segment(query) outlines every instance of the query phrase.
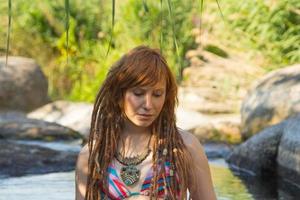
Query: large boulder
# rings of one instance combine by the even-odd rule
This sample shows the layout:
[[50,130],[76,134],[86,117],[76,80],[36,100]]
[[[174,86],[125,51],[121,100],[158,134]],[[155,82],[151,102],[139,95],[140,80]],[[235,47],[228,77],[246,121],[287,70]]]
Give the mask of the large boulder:
[[48,90],[48,82],[39,65],[32,59],[20,57],[8,57],[8,67],[5,66],[5,57],[0,57],[0,110],[16,110],[29,111],[41,106],[49,102],[49,99],[47,94]]
[[241,124],[242,134],[244,138],[247,138],[263,129],[268,126],[278,123],[288,117],[296,114],[300,112],[300,64],[273,71],[265,76],[256,83],[245,98],[242,105],[241,112]]
[[284,177],[289,177],[292,181],[293,182],[300,184],[300,124],[299,126],[300,118],[300,114],[298,117],[292,118],[288,120],[286,125],[285,126],[284,133],[280,141],[277,158],[278,170],[278,172],[279,176]]
[[240,123],[240,116],[237,114],[212,115],[206,115],[184,107],[180,105],[176,111],[177,121],[177,126],[182,129],[187,130],[192,133],[202,142],[215,142],[236,143],[240,143],[241,139],[240,128],[239,129]]
[[236,168],[236,167],[258,176],[264,176],[276,173],[276,160],[278,147],[280,143],[280,139],[282,135],[284,127],[284,124],[278,124],[265,129],[248,140],[235,148],[228,158],[227,160],[231,165],[231,167]]
[[77,132],[69,128],[62,126],[58,124],[44,121],[35,119],[31,119],[27,118],[25,114],[19,113],[13,113],[7,112],[9,113],[4,113],[0,114],[0,139],[7,139],[30,140],[42,140],[46,141],[63,140],[69,140],[82,139],[82,136]]
[[33,111],[27,115],[30,118],[45,120],[45,121],[52,122],[65,126],[77,131],[82,134],[87,139],[89,134],[90,129],[91,119],[93,109],[93,105],[88,103],[79,102],[57,101],[46,105]]
[[253,136],[244,143],[235,148],[229,156],[227,160],[233,168],[238,168],[256,175],[261,176],[278,175],[285,180],[289,180],[291,182],[299,184],[300,178],[300,115],[289,118],[280,123],[267,128]]
[[20,176],[28,174],[41,174],[53,172],[69,171],[74,170],[75,166],[76,159],[78,152],[70,152],[58,151],[38,146],[21,144],[11,141],[4,140],[0,140],[0,177],[11,176]]

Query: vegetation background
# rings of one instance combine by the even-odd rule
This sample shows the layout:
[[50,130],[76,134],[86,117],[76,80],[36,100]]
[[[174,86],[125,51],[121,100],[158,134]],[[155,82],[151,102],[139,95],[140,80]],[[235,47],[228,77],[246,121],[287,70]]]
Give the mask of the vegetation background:
[[[112,8],[112,1],[104,0],[71,0],[67,9],[63,0],[30,0],[12,1],[11,16],[12,21],[11,28],[9,55],[33,57],[42,67],[49,80],[49,94],[53,100],[62,99],[92,102],[97,91],[106,74],[108,69],[123,53],[137,45],[144,44],[160,48],[166,56],[170,65],[180,81],[182,69],[190,65],[184,57],[187,50],[198,47],[192,35],[192,29],[201,25],[201,30],[209,35],[214,41],[214,45],[209,45],[203,48],[217,54],[221,51],[239,53],[249,62],[269,70],[300,62],[300,0],[221,0],[217,1],[213,0],[196,1],[190,0],[152,0],[129,0],[115,1],[115,9]],[[5,56],[6,50],[8,19],[8,1],[0,0],[0,55]],[[69,14],[68,53],[68,61],[67,63],[66,26],[66,10]],[[110,51],[106,57],[111,37],[112,41]],[[112,29],[112,15],[114,15],[114,26]],[[200,6],[204,2],[203,10]]]

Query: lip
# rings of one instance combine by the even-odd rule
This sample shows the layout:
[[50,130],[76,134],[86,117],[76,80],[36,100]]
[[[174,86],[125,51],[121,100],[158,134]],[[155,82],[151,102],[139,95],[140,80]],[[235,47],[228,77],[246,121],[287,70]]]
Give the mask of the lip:
[[148,114],[138,114],[139,118],[142,119],[148,119],[152,117],[154,115]]
[[153,114],[137,114],[141,116],[149,117],[153,116]]

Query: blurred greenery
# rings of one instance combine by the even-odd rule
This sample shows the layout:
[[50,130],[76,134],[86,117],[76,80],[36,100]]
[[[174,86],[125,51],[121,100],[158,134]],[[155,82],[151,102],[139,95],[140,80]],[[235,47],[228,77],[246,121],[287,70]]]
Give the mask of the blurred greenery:
[[[10,55],[33,57],[42,67],[49,80],[49,93],[53,100],[58,99],[65,99],[81,101],[93,101],[98,89],[106,74],[109,67],[125,52],[137,45],[144,44],[154,47],[161,48],[175,74],[180,81],[182,69],[189,64],[185,57],[187,50],[196,48],[196,44],[192,35],[192,28],[199,25],[199,21],[201,0],[197,1],[189,0],[184,1],[178,0],[144,1],[128,0],[116,1],[115,18],[115,25],[113,31],[111,26],[112,20],[112,1],[96,0],[74,0],[69,2],[68,62],[67,63],[66,29],[65,31],[66,19],[65,1],[61,0],[28,1],[24,0],[12,1],[12,19],[10,51]],[[226,58],[228,49],[238,52],[247,52],[256,63],[270,70],[294,63],[300,62],[300,0],[248,0],[242,1],[236,0],[218,1],[224,18],[221,17],[219,8],[215,0],[205,0],[203,9],[202,30],[207,31],[217,42],[204,47],[206,50]],[[0,55],[5,55],[6,47],[6,34],[8,22],[7,0],[1,0],[0,5]],[[106,54],[111,36],[113,35],[110,52],[106,58]],[[174,40],[173,29],[178,46],[177,50]]]
[[[115,25],[113,31],[111,49],[106,58],[106,54],[112,31],[112,10],[111,1],[97,0],[86,1],[82,0],[69,1],[68,63],[67,61],[66,30],[65,31],[66,17],[65,2],[61,0],[28,1],[24,0],[13,1],[12,14],[12,23],[10,55],[28,56],[36,59],[49,79],[49,92],[52,99],[65,99],[83,101],[93,101],[98,89],[106,74],[109,67],[125,52],[138,45],[143,44],[158,48],[162,50],[175,74],[180,78],[181,68],[188,64],[184,59],[185,52],[194,46],[194,41],[191,36],[192,24],[192,17],[197,11],[198,3],[191,0],[184,1],[176,0],[171,2],[174,27],[178,45],[178,56],[176,56],[176,49],[174,44],[171,19],[168,12],[168,5],[166,1],[143,1],[129,0],[116,2]],[[0,29],[1,39],[0,55],[5,55],[5,37],[7,24],[3,23],[7,21],[7,2],[2,0],[0,4],[1,30]],[[161,35],[163,39],[162,46],[161,41]]]
[[224,18],[222,22],[217,6],[214,2],[214,0],[206,0],[204,14],[207,14],[207,20],[203,19],[205,28],[227,47],[227,48],[234,49],[238,52],[248,52],[250,55],[250,60],[256,60],[256,64],[260,65],[266,69],[270,70],[300,62],[300,0],[244,0],[246,1],[235,0],[219,1]]

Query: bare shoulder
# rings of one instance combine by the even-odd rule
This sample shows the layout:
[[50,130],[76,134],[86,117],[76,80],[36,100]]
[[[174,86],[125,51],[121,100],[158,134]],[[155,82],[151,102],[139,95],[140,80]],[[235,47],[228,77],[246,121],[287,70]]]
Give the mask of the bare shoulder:
[[216,200],[216,198],[213,187],[210,171],[207,156],[206,158],[205,152],[202,146],[196,136],[195,136],[191,133],[187,131],[182,130],[178,130],[182,138],[185,145],[191,156],[191,161],[190,165],[192,170],[189,171],[189,178],[190,182],[188,188],[190,192],[192,200]]
[[181,129],[179,129],[179,132],[182,138],[185,145],[190,152],[191,153],[199,152],[199,151],[203,152],[203,148],[201,144],[197,138],[196,136],[189,132]]
[[180,133],[184,143],[191,156],[192,162],[191,164],[194,165],[195,168],[203,169],[207,170],[208,166],[208,160],[206,156],[205,151],[203,147],[199,141],[196,136],[189,132],[188,131],[180,130]]
[[81,172],[82,174],[86,174],[88,165],[89,153],[89,149],[87,143],[81,150],[78,155],[76,167],[77,173],[78,171]]
[[89,153],[89,148],[87,143],[86,145],[84,145],[78,155],[77,159],[76,168],[78,172],[79,170],[85,174],[87,170],[88,165]]
[[84,200],[85,193],[86,189],[87,180],[88,168],[89,150],[87,143],[81,150],[79,154],[78,155],[76,166],[75,180],[76,184],[76,200]]
[[81,151],[80,151],[78,156],[85,157],[87,156],[88,158],[89,154],[89,149],[88,144],[86,144],[82,147]]

